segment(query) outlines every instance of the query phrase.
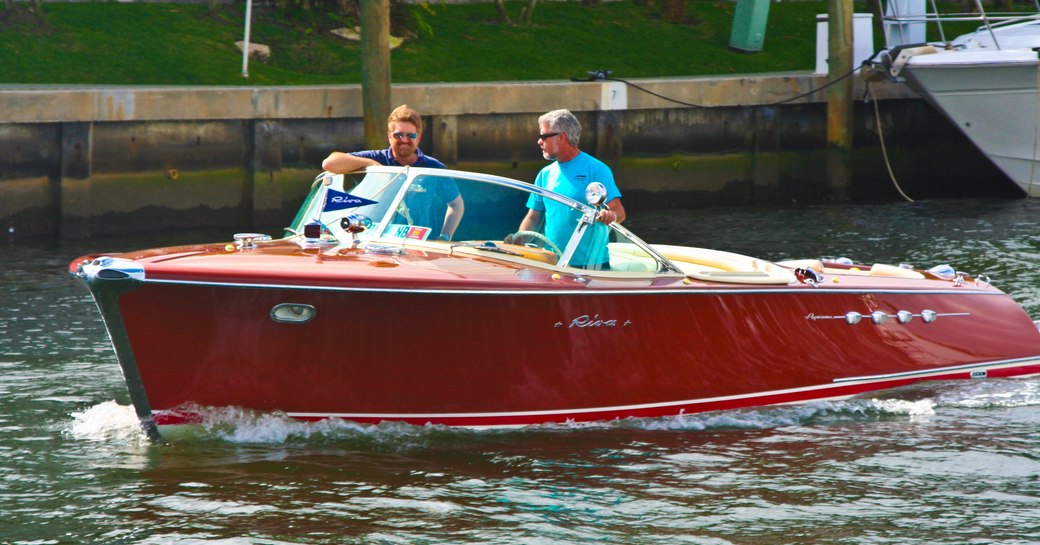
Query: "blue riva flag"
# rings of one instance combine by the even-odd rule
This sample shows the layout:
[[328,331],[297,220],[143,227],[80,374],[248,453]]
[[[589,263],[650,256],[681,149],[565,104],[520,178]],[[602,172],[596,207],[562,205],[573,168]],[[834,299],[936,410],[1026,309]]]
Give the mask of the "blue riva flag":
[[350,194],[328,188],[323,209],[324,212],[334,211],[364,206],[377,202],[360,197],[354,196]]

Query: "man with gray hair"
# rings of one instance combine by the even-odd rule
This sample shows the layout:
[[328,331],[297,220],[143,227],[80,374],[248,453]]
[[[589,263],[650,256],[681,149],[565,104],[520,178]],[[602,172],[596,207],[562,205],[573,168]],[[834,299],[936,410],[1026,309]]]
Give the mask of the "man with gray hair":
[[[598,214],[597,220],[605,224],[624,221],[626,215],[620,199],[621,194],[615,182],[612,170],[601,161],[582,151],[578,147],[582,125],[570,111],[563,109],[548,112],[539,117],[539,134],[538,143],[545,159],[555,161],[538,172],[534,185],[566,195],[580,202],[585,202],[585,190],[591,182],[601,182],[607,188],[606,205]],[[580,215],[568,207],[532,194],[527,201],[528,210],[519,227],[519,231],[530,231],[538,228],[544,218],[545,224],[544,233],[556,246],[562,249],[573,233]],[[580,244],[571,260],[573,266],[586,268],[601,269],[608,267],[605,250],[607,239],[605,232],[601,241],[595,242],[587,235]],[[527,238],[518,233],[506,237],[506,243],[523,243]]]

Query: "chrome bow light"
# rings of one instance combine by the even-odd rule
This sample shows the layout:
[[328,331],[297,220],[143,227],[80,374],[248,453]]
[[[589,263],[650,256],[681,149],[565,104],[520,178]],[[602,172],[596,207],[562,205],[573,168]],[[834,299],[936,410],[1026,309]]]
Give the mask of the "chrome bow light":
[[372,227],[373,222],[370,218],[362,214],[350,214],[341,220],[341,225],[347,232],[354,233],[361,233]]
[[352,214],[345,217],[341,220],[341,226],[344,230],[352,235],[353,239],[353,243],[356,247],[360,243],[359,234],[371,228],[373,224],[372,220],[368,217],[362,214]]

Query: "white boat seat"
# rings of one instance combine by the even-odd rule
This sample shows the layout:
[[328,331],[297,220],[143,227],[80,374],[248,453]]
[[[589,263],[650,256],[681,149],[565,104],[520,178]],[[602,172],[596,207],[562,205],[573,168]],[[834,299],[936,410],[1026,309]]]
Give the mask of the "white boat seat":
[[650,245],[656,250],[676,265],[689,277],[705,281],[750,284],[788,284],[797,281],[792,272],[771,262],[735,253],[716,250],[666,245]]

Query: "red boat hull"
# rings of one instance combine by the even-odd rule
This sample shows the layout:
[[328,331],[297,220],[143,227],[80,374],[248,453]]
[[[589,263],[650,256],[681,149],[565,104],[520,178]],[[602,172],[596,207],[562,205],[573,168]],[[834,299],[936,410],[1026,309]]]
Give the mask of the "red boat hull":
[[[712,289],[625,290],[592,293],[429,290],[341,290],[280,287],[229,287],[209,284],[149,283],[120,296],[119,306],[150,406],[159,425],[182,423],[192,419],[185,406],[234,406],[285,412],[303,420],[337,417],[364,422],[395,420],[419,424],[495,426],[656,416],[848,396],[923,380],[1025,375],[1039,373],[1040,335],[1032,321],[1006,297],[993,290],[942,296],[908,292],[877,293],[816,289]],[[933,324],[922,320],[848,323],[842,317],[849,312],[920,312],[926,308],[940,314]],[[308,324],[286,324],[267,319],[273,306],[284,303],[312,305],[318,312]]]

